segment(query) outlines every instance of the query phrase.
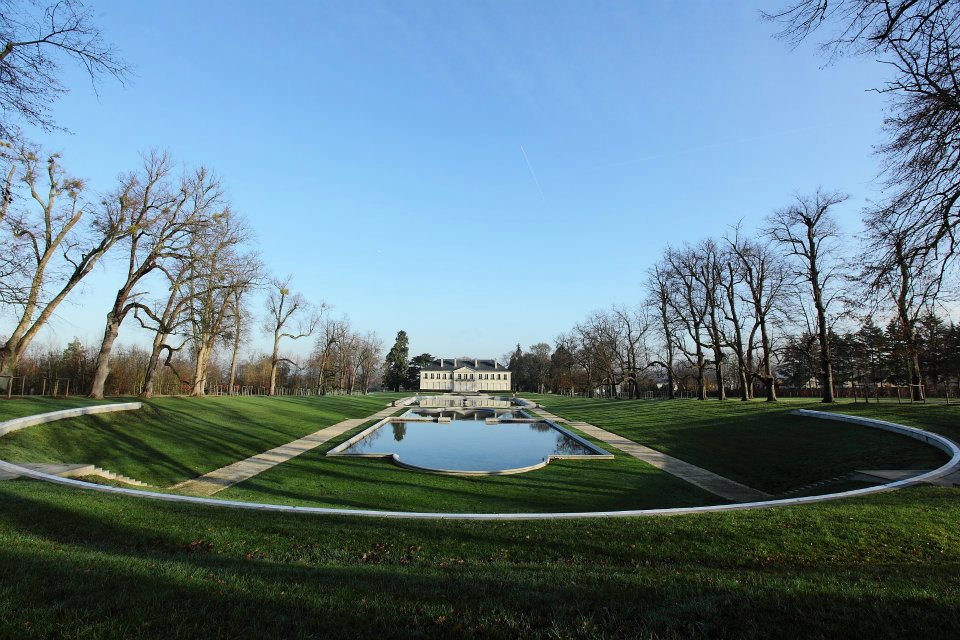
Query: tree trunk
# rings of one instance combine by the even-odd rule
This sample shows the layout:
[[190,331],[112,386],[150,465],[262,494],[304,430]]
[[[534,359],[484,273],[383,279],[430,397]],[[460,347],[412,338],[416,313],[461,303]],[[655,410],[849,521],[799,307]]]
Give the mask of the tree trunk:
[[154,386],[159,370],[159,358],[167,335],[158,330],[154,336],[151,354],[146,368],[144,387],[141,396],[145,398],[151,398],[154,394]]
[[104,335],[96,361],[94,377],[89,397],[96,399],[103,399],[105,384],[110,372],[109,362],[113,345],[118,335],[122,320],[113,309],[108,314]]
[[761,318],[760,322],[762,357],[762,365],[763,369],[762,380],[765,386],[766,398],[767,402],[777,402],[775,381],[772,370],[771,353],[770,343],[766,328],[766,318]]
[[203,342],[197,352],[197,360],[192,383],[191,395],[195,397],[201,397],[205,395],[205,388],[209,358],[212,352],[212,345]]

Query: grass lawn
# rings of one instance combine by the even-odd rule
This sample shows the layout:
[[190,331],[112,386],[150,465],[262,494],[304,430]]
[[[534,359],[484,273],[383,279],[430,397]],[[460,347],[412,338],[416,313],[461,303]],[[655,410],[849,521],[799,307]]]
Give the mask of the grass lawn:
[[[778,403],[727,401],[624,401],[524,394],[561,418],[585,421],[752,487],[775,494],[846,474],[857,469],[914,469],[935,468],[947,460],[947,456],[937,449],[903,436],[861,426],[790,415],[790,411],[799,408],[826,409],[817,401],[783,401]],[[960,436],[960,406],[889,405],[839,404],[836,410],[918,426],[925,426],[950,437]]]
[[[958,637],[960,633],[960,490],[926,486],[852,500],[744,512],[651,518],[515,522],[415,521],[276,514],[140,500],[22,479],[0,482],[0,638],[248,638],[298,637],[707,638]],[[221,495],[320,504],[412,509],[540,510],[558,502],[595,510],[620,501],[652,499],[658,489],[679,500],[697,500],[662,482],[683,484],[625,457],[609,462],[561,462],[522,476],[478,479],[452,478],[409,472],[375,460],[325,459],[319,449],[273,469]],[[317,398],[164,399],[151,402],[144,415],[118,413],[116,422],[96,417],[23,430],[19,435],[39,434],[28,449],[21,438],[0,438],[0,457],[11,459],[10,450],[36,454],[48,445],[58,455],[99,455],[136,478],[121,463],[171,482],[222,465],[217,456],[235,459],[302,435],[347,413],[366,415],[384,407],[386,395],[368,399]],[[859,430],[839,423],[827,432],[781,413],[799,405],[582,401],[582,405],[540,398],[554,413],[589,421],[647,444],[655,437],[675,448],[670,453],[695,452],[706,460],[748,459],[740,450],[756,446],[795,474],[831,471],[841,458],[801,463],[790,461],[830,435],[844,451],[864,442],[871,454],[902,468],[923,456],[897,437],[894,456]],[[915,425],[950,435],[958,430],[954,409],[842,405],[836,408]],[[160,464],[131,457],[134,441],[166,453]],[[772,445],[779,434],[785,454]]]
[[[373,394],[366,396],[286,397],[224,397],[194,398],[166,397],[145,401],[142,410],[75,418],[32,427],[0,437],[0,458],[8,461],[92,463],[115,472],[161,487],[191,478],[303,436],[348,418],[364,417],[384,408],[387,402],[403,394]],[[63,401],[35,400],[15,401],[0,404],[9,414],[19,411],[21,415],[78,405],[72,399]],[[24,403],[14,408],[13,402]]]
[[613,520],[498,523],[396,521],[250,512],[134,500],[25,480],[0,482],[0,638],[67,638],[488,637],[601,638],[605,637],[762,638],[903,637],[956,638],[960,631],[960,491],[928,487],[839,502],[737,513]]

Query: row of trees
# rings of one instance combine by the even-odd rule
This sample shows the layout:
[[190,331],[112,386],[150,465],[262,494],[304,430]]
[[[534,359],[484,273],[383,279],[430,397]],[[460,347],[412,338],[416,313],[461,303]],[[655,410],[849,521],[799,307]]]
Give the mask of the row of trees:
[[[783,26],[779,36],[795,44],[816,37],[831,60],[841,55],[870,56],[890,65],[892,79],[878,90],[891,98],[885,140],[877,149],[883,162],[884,198],[864,212],[864,233],[855,252],[842,247],[833,209],[846,199],[843,194],[821,191],[802,197],[770,216],[759,233],[746,237],[738,227],[722,238],[667,249],[649,273],[646,301],[639,309],[600,311],[557,339],[548,376],[542,373],[547,361],[539,345],[514,359],[525,368],[513,378],[529,389],[541,388],[549,378],[557,389],[625,388],[633,396],[640,385],[640,372],[660,368],[671,397],[680,378],[694,377],[697,396],[704,398],[711,384],[722,400],[729,385],[745,400],[759,384],[768,400],[774,401],[781,377],[799,386],[816,377],[824,402],[832,402],[837,382],[906,382],[914,399],[923,399],[925,386],[957,375],[955,364],[936,345],[954,345],[955,326],[939,319],[955,290],[960,202],[960,2],[933,0],[799,0],[765,17]],[[879,316],[890,320],[883,332],[866,319]],[[928,328],[947,326],[937,334]]]
[[[661,385],[669,397],[691,383],[698,398],[705,399],[711,390],[722,400],[731,389],[744,401],[759,391],[770,401],[776,401],[778,385],[807,386],[815,379],[825,402],[832,402],[837,385],[908,383],[915,400],[923,399],[926,385],[941,383],[960,374],[950,359],[938,354],[957,331],[937,316],[940,305],[955,289],[955,278],[945,262],[909,244],[905,235],[870,224],[859,251],[848,251],[834,218],[834,208],[846,199],[842,194],[819,191],[773,213],[759,232],[750,236],[739,225],[722,237],[665,249],[659,261],[648,270],[645,302],[635,308],[617,307],[595,312],[556,339],[553,349],[543,342],[523,353],[519,346],[510,361],[514,379],[519,389],[614,394],[636,397],[640,391]],[[890,318],[885,332],[874,327],[873,316]],[[853,346],[867,340],[874,346],[868,349]],[[870,353],[870,366],[861,358]]]

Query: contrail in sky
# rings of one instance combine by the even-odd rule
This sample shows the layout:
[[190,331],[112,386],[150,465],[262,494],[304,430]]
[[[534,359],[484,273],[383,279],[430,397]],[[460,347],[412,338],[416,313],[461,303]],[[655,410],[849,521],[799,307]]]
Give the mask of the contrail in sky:
[[536,174],[522,144],[520,145],[521,150],[527,165],[533,179],[541,196],[541,198],[545,203],[545,197],[538,179]]

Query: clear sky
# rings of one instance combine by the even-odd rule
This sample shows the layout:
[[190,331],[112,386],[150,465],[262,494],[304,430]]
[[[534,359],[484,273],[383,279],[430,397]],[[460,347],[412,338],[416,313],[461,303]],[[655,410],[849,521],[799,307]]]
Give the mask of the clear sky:
[[[107,80],[96,96],[78,69],[69,71],[70,93],[55,106],[55,118],[73,133],[39,137],[63,153],[65,165],[97,190],[109,190],[119,172],[135,168],[139,151],[159,146],[187,164],[206,163],[221,175],[236,208],[250,218],[264,260],[275,274],[294,276],[293,287],[349,316],[357,328],[377,331],[389,347],[398,328],[409,332],[412,354],[499,356],[516,345],[551,340],[597,307],[640,301],[644,272],[666,246],[720,234],[740,219],[750,229],[799,190],[842,189],[853,197],[838,210],[848,230],[855,230],[863,204],[878,194],[873,146],[881,140],[884,97],[867,90],[880,85],[885,69],[871,60],[842,60],[827,68],[812,46],[793,49],[772,37],[776,27],[759,19],[759,2],[416,2],[380,2],[90,2],[104,31],[136,71],[125,87]],[[116,285],[108,269],[99,269],[54,322],[46,339],[97,341]],[[135,333],[125,324],[120,342]]]

